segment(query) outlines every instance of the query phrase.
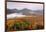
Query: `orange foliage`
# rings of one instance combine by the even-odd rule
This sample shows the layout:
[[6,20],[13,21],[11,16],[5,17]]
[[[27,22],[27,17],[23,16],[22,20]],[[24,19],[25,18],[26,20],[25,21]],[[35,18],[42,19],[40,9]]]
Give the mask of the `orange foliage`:
[[22,21],[26,20],[32,23],[32,27],[31,28],[30,24],[28,28],[32,29],[33,26],[33,28],[37,26],[35,25],[42,25],[43,27],[43,16],[35,16],[37,17],[31,16],[33,17],[23,17],[12,19],[8,19],[7,21],[7,25],[8,27],[14,25],[15,22],[24,22]]

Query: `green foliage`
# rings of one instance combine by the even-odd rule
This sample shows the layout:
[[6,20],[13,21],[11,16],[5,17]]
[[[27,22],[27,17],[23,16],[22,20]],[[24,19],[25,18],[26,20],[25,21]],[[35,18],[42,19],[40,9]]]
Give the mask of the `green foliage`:
[[17,22],[16,21],[15,26],[17,30],[23,29],[27,27],[31,24],[29,21],[24,20],[23,22]]
[[24,20],[20,22],[19,21],[15,21],[15,23],[13,23],[14,25],[8,29],[11,30],[23,30],[28,27],[28,26],[32,23],[26,20],[28,19],[24,19]]

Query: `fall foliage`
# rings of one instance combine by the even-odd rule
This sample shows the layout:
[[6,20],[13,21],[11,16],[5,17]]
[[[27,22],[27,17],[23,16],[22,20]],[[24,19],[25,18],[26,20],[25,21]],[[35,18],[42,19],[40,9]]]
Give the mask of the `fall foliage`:
[[6,30],[11,30],[9,29],[14,30],[28,30],[37,29],[37,25],[44,26],[43,21],[43,16],[39,16],[33,17],[35,16],[30,17],[28,16],[26,17],[18,17],[20,18],[17,17],[12,19],[8,19],[6,25],[7,23],[8,29]]

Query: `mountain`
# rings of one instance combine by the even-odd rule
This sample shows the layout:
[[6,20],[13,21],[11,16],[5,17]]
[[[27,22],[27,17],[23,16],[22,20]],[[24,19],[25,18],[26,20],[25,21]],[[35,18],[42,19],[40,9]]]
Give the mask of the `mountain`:
[[18,13],[18,14],[27,15],[43,15],[43,10],[33,10],[25,8],[21,10],[15,9],[7,9],[7,14]]
[[7,14],[11,14],[17,12],[15,11],[19,11],[16,9],[7,9]]
[[15,9],[7,9],[7,14],[16,13],[23,13],[21,14],[26,15],[32,10],[25,8],[21,10]]
[[43,15],[43,10],[42,10],[33,11],[36,13],[34,14]]
[[19,11],[24,15],[30,15],[30,13],[28,12],[32,11],[32,10],[25,8]]

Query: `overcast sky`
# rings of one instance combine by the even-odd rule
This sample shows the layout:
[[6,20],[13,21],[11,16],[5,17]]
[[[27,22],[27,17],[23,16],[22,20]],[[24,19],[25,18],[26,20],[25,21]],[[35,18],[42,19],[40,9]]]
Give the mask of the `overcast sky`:
[[15,9],[15,8],[20,10],[26,8],[33,10],[43,10],[43,4],[39,4],[29,3],[24,3],[12,2],[7,2],[7,8],[10,9]]

